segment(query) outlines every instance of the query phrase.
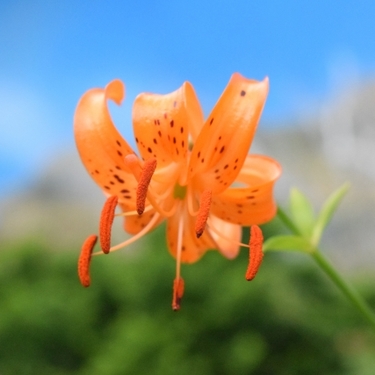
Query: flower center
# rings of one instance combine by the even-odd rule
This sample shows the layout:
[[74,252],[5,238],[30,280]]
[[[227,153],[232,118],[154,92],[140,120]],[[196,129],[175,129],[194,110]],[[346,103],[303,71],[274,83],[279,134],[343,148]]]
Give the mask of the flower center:
[[180,184],[176,183],[174,187],[173,195],[175,199],[178,199],[182,200],[184,199],[186,195],[187,187],[185,186],[181,186]]

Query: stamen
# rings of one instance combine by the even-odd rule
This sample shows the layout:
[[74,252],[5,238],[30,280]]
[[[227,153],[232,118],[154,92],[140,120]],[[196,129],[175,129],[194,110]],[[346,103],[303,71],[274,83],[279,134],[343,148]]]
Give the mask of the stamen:
[[190,216],[194,217],[198,215],[199,210],[195,210],[193,206],[194,206],[194,198],[192,190],[188,188],[187,199],[188,213],[189,211]]
[[95,235],[90,235],[85,241],[82,246],[81,251],[78,262],[78,274],[80,282],[84,287],[89,287],[91,280],[90,281],[89,267],[90,265],[92,252],[95,245],[98,237]]
[[[117,245],[110,248],[109,252],[113,252],[125,247],[129,245],[137,240],[150,231],[159,219],[160,218],[160,214],[159,213],[155,213],[155,214],[149,222],[142,230],[132,237],[121,243]],[[92,255],[101,255],[104,253],[102,252],[97,252]]]
[[[180,304],[183,296],[184,290],[184,281],[180,275],[181,259],[182,246],[183,238],[183,233],[184,219],[181,215],[179,222],[177,238],[176,262],[176,276],[174,280],[173,286],[173,290],[172,309],[177,312],[180,308]],[[178,206],[181,207],[181,201]]]
[[[125,217],[137,215],[139,213],[135,210],[131,210],[133,211],[122,212],[114,215],[117,217],[118,216]],[[151,205],[147,205],[149,206],[146,206],[143,213],[145,213],[153,209],[153,206]]]
[[212,198],[212,191],[210,190],[205,190],[201,195],[199,212],[198,213],[195,226],[195,230],[197,238],[198,238],[203,234],[209,214]]
[[118,196],[110,196],[106,201],[103,207],[100,219],[100,240],[102,251],[106,254],[108,254],[110,249],[111,235],[111,230],[115,214],[115,209],[117,205],[118,201]]
[[172,308],[175,312],[179,310],[181,306],[181,302],[184,292],[184,281],[181,277],[177,277],[174,279],[173,288],[173,293]]
[[[143,163],[143,168],[140,161],[135,154],[130,154],[125,157],[125,162],[131,171],[138,182],[137,194],[136,203],[137,213],[142,212],[142,206],[141,202],[143,201],[145,206],[146,197],[154,209],[164,217],[169,217],[173,216],[176,210],[176,205],[172,206],[172,208],[168,211],[165,210],[157,203],[153,193],[149,186],[151,178],[153,177],[154,169],[149,176],[149,180],[144,191],[139,193],[147,195],[142,197],[139,202],[140,206],[138,206],[138,196],[140,187],[142,175],[147,175],[145,172],[146,164],[149,162],[153,163],[153,160],[156,164],[156,159],[151,159]],[[162,200],[166,197],[170,195],[173,190],[173,186],[170,190],[168,189],[165,193],[158,197],[159,200]],[[158,170],[158,174],[164,171],[164,169],[160,169],[162,170]]]
[[150,159],[145,161],[140,177],[138,183],[136,198],[136,206],[138,214],[140,215],[144,212],[146,199],[147,197],[148,187],[151,181],[152,176],[156,168],[157,164],[156,159]]
[[135,154],[130,154],[126,155],[124,160],[126,165],[127,165],[133,174],[137,181],[139,180],[141,172],[141,163],[140,161]]
[[239,246],[248,248],[250,247],[249,244],[246,244],[241,242],[235,241],[231,238],[226,236],[212,225],[212,222],[211,224],[209,219],[207,222],[207,224],[210,230],[211,231],[215,233],[221,238],[228,241],[238,245]]
[[262,262],[263,256],[262,246],[263,244],[263,235],[261,229],[256,225],[252,225],[251,228],[250,241],[249,264],[245,276],[246,280],[251,281],[255,277]]

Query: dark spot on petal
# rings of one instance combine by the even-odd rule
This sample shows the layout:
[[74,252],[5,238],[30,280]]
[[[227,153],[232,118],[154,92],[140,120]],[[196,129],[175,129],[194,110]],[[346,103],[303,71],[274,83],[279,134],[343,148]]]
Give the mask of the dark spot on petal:
[[157,140],[154,138],[153,140],[154,144],[157,144]]
[[185,144],[183,139],[181,143],[182,145],[183,148]]
[[124,195],[123,197],[126,199],[131,199],[131,196],[129,195]]
[[220,137],[217,139],[221,140],[222,138],[222,136],[218,136]]
[[204,163],[204,158],[203,159],[202,157],[201,162]]
[[182,126],[180,129],[181,135],[184,131],[184,128]]
[[210,125],[213,123],[214,119],[213,117],[210,121]]
[[152,150],[149,146],[148,149],[147,149],[149,153],[152,153]]
[[246,94],[246,93],[243,89],[240,94],[241,96],[245,96]]
[[101,173],[97,170],[95,170],[95,173],[97,174]]
[[116,141],[117,145],[121,147],[121,143],[117,140]]
[[122,189],[121,192],[124,193],[128,193],[131,192],[127,189]]
[[111,181],[110,182],[111,185],[115,185],[115,182]]
[[224,151],[225,147],[226,146],[222,146],[221,150],[220,148],[220,153],[222,153]]
[[161,138],[162,134],[160,130],[159,129],[158,133]]
[[118,170],[122,170],[120,166],[116,166],[114,167]]
[[235,161],[235,163],[237,163],[239,159],[237,158]]
[[123,156],[122,152],[118,150],[117,151],[117,152],[119,156]]
[[137,137],[135,139],[137,144],[139,141]]
[[247,199],[254,199],[255,197],[251,195],[250,196],[246,196]]
[[198,159],[200,156],[201,152],[199,151],[197,155]]
[[177,103],[177,101],[174,101],[173,106],[174,107],[176,107]]
[[114,176],[119,183],[124,183],[125,181],[118,176],[119,175],[114,175]]
[[218,173],[219,171],[219,169],[216,169],[214,172],[214,173]]
[[174,121],[172,119],[170,122],[170,126],[173,127],[174,125]]
[[108,186],[104,186],[105,189],[110,190],[110,187]]
[[174,136],[173,141],[174,145],[176,142],[176,138]]
[[224,166],[224,169],[227,169],[228,168],[228,164]]
[[259,191],[259,189],[253,189],[252,192],[254,193]]

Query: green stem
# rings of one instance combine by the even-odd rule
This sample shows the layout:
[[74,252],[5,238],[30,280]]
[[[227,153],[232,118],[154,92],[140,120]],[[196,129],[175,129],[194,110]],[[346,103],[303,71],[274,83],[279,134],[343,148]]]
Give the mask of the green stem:
[[[364,300],[352,286],[352,285],[345,280],[337,271],[330,262],[316,246],[310,254],[318,264],[336,285],[352,303],[362,314],[372,326],[375,330],[375,316],[373,312],[368,305]],[[279,206],[278,208],[277,215],[284,224],[287,227],[296,235],[300,236],[301,234],[297,227],[295,226],[293,222],[285,212]]]
[[317,249],[313,252],[311,254],[314,259],[336,285],[346,296],[352,303],[362,314],[373,327],[375,330],[375,315],[364,300],[358,293],[337,271],[330,262],[323,254]]

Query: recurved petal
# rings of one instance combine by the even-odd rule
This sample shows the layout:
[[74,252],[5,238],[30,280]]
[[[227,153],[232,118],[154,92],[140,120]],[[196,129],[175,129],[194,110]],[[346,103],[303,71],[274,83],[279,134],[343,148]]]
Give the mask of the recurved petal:
[[241,241],[242,231],[242,227],[239,225],[230,223],[220,219],[214,215],[210,215],[209,222],[209,230],[211,235],[213,239],[216,243],[216,247],[222,255],[229,259],[234,259],[238,255],[240,248],[239,244]]
[[247,157],[240,173],[238,176],[234,186],[215,196],[212,201],[211,211],[213,214],[226,221],[244,226],[264,223],[270,220],[275,216],[277,208],[273,195],[273,188],[276,181],[279,177],[281,173],[281,167],[278,162],[271,158],[260,155],[252,155]]
[[179,225],[181,219],[183,219],[182,249],[181,254],[181,262],[186,263],[193,263],[199,260],[205,253],[208,249],[216,249],[216,245],[211,236],[207,230],[204,231],[200,238],[197,238],[195,230],[195,218],[194,218],[188,214],[186,205],[184,204],[180,208],[176,214],[167,220],[167,242],[168,248],[173,257],[176,257],[177,251],[177,244]]
[[109,195],[116,195],[126,209],[134,209],[135,191],[137,183],[133,176],[125,165],[124,158],[126,155],[134,152],[128,144],[119,133],[113,124],[107,106],[107,100],[110,99],[120,104],[124,96],[124,84],[119,80],[114,80],[107,85],[105,89],[96,88],[88,91],[81,98],[76,109],[74,120],[74,131],[76,143],[82,161],[90,175],[101,188]]
[[194,183],[201,190],[208,186],[212,189],[214,193],[219,193],[229,187],[236,178],[248,153],[252,141],[263,109],[268,92],[268,78],[260,82],[244,78],[236,72],[231,78],[228,84],[202,129],[194,145],[189,166],[189,178],[194,178]]
[[143,158],[146,160],[152,157],[157,159],[158,163],[158,168],[162,167],[173,162],[184,162],[189,148],[188,141],[189,132],[196,136],[203,124],[203,116],[201,108],[191,84],[186,81],[179,89],[171,93],[164,95],[145,93],[139,95],[136,99],[133,108],[133,120],[134,132],[139,151]]
[[[153,209],[146,212],[141,215],[135,214],[130,216],[126,216],[124,219],[124,223],[123,227],[126,232],[133,235],[137,234],[139,232],[146,227],[146,226],[153,217],[155,214],[155,210]],[[154,228],[158,226],[164,219],[162,216],[159,221],[155,224]],[[121,208],[124,208],[123,205],[120,205]]]

